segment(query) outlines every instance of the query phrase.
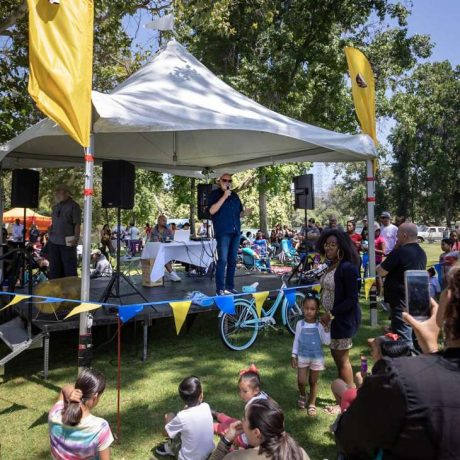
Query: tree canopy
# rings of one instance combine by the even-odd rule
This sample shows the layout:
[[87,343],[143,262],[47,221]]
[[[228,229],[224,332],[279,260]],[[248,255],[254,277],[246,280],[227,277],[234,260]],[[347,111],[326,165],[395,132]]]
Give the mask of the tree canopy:
[[[422,77],[422,71],[414,70],[420,60],[430,55],[432,45],[427,35],[409,35],[407,24],[410,11],[402,2],[387,0],[255,0],[250,2],[227,0],[98,0],[95,4],[94,89],[107,92],[148,61],[160,42],[171,37],[169,32],[161,33],[142,45],[137,40],[137,30],[144,19],[173,10],[176,18],[176,37],[199,59],[223,80],[246,95],[272,109],[305,122],[341,132],[356,133],[359,129],[352,101],[343,48],[347,45],[358,47],[368,56],[376,76],[378,117],[395,117],[396,124],[392,142],[394,153],[382,150],[390,166],[380,168],[378,202],[398,208],[397,198],[402,182],[397,178],[413,174],[408,157],[414,158],[415,153],[406,153],[411,143],[406,118],[419,119],[415,111],[409,116],[404,106],[411,105],[409,80]],[[26,2],[22,0],[4,0],[0,7],[0,143],[8,140],[41,118],[27,93],[27,27]],[[248,226],[263,227],[294,218],[290,186],[293,176],[308,171],[310,164],[299,164],[261,168],[255,172],[238,174],[243,199],[260,211],[247,220]],[[176,217],[189,215],[187,209],[194,199],[190,180],[138,170],[136,179],[137,197],[133,214],[138,221],[151,220],[160,210]],[[363,167],[353,164],[341,167],[342,185],[331,195],[337,199],[339,209],[357,216],[365,212]],[[56,180],[80,181],[81,173],[43,170],[42,205],[46,209],[50,204],[51,189]],[[418,201],[407,201],[413,209],[407,215],[424,217]],[[452,89],[438,90],[440,106],[446,101],[456,86],[452,83]],[[97,225],[107,218],[107,214],[96,208],[94,221]],[[423,194],[426,192],[434,166],[423,177]],[[417,125],[419,138],[428,129],[436,130],[427,123]],[[447,195],[440,192],[423,201],[425,205]],[[441,135],[437,135],[433,152],[442,150]],[[422,96],[415,105],[431,104],[433,100]],[[446,159],[452,162],[458,149],[454,146]],[[100,176],[96,173],[96,190],[100,185]],[[422,189],[412,186],[414,196]],[[415,84],[413,92],[420,91],[420,86]],[[448,69],[439,68],[440,74]]]

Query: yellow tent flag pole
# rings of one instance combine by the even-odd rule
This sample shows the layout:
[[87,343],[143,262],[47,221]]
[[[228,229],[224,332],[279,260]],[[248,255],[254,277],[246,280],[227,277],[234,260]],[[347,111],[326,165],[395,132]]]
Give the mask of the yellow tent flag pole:
[[377,146],[376,127],[375,100],[375,84],[373,71],[369,62],[362,52],[355,48],[349,47],[345,47],[345,53],[352,85],[352,92],[357,116],[363,132],[371,137]]
[[28,90],[40,110],[54,121],[76,141],[84,147],[88,147],[90,143],[92,73],[93,49],[93,23],[94,11],[93,0],[63,1],[59,3],[52,3],[46,0],[27,0],[29,12],[29,77]]

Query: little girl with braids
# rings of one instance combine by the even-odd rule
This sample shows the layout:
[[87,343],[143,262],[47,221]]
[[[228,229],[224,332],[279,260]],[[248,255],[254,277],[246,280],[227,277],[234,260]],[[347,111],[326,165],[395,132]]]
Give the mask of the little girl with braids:
[[[259,371],[254,364],[251,364],[249,368],[240,371],[240,375],[238,385],[240,398],[245,402],[245,409],[249,407],[255,400],[264,400],[270,398],[267,394],[261,390],[261,383]],[[214,425],[214,432],[219,435],[223,435],[227,431],[231,424],[238,421],[238,419],[233,418],[223,413],[213,412],[213,416],[218,421]],[[248,446],[246,437],[243,433],[235,437],[234,442],[237,446],[245,448]]]

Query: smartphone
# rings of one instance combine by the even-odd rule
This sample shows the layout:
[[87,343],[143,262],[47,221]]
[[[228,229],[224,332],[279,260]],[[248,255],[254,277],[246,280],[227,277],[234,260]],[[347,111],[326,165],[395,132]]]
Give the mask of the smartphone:
[[429,275],[427,271],[423,270],[407,270],[405,273],[405,287],[406,301],[409,313],[415,318],[420,321],[426,321],[430,316],[430,304],[429,281]]

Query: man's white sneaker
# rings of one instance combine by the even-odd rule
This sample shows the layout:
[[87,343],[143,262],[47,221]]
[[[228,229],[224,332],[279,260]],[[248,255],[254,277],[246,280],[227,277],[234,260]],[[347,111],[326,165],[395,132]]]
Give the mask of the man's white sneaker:
[[174,456],[174,454],[170,447],[168,443],[167,442],[162,445],[158,447],[155,451],[157,455],[164,456]]
[[179,282],[182,280],[174,270],[173,272],[169,273],[169,280],[175,282]]

